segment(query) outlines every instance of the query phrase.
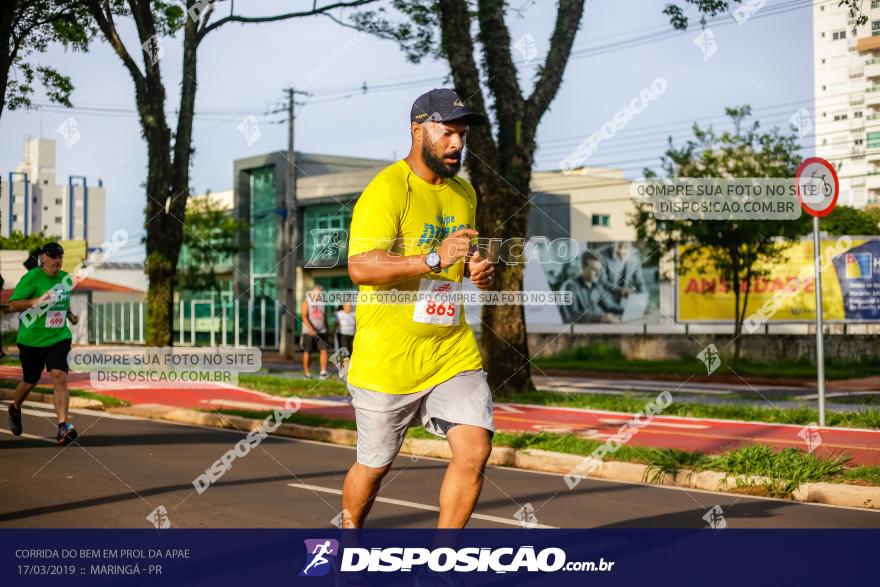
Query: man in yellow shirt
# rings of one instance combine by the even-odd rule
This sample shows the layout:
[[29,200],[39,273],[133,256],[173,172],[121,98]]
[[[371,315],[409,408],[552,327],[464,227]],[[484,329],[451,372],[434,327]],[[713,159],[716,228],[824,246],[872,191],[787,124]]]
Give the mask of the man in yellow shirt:
[[[357,331],[347,381],[356,415],[358,434],[357,460],[346,477],[343,489],[343,527],[361,528],[381,484],[401,446],[409,426],[420,424],[435,435],[447,438],[453,455],[440,489],[439,528],[462,528],[467,522],[478,498],[494,432],[491,392],[487,384],[475,335],[464,319],[462,305],[442,295],[458,292],[465,275],[480,289],[490,289],[494,282],[494,266],[471,249],[475,223],[476,195],[470,183],[455,176],[460,168],[469,125],[485,124],[485,117],[468,109],[452,89],[435,89],[417,98],[411,110],[411,149],[407,157],[381,171],[362,193],[353,211],[349,248],[349,276],[361,287],[356,313]],[[387,293],[426,294],[416,303],[389,303],[381,297]]]

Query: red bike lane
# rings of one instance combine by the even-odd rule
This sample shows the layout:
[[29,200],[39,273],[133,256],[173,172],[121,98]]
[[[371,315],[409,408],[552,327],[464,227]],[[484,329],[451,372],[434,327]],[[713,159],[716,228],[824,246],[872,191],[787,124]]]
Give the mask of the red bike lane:
[[[807,451],[809,438],[816,455],[824,457],[842,453],[851,455],[853,464],[880,465],[880,431],[872,430],[818,427],[808,429],[801,425],[793,425],[683,417],[655,416],[643,426],[636,426],[636,433],[626,442],[631,445],[699,451],[714,454],[749,444],[765,444],[777,449],[793,447]],[[199,383],[165,388],[123,387],[105,389],[94,386],[86,373],[71,373],[70,387],[112,396],[135,405],[156,404],[198,410],[234,409],[249,410],[270,410],[284,406],[285,398],[229,385]],[[625,431],[633,420],[633,414],[598,410],[501,403],[496,403],[494,412],[497,431],[516,433],[529,432],[568,433],[603,442]],[[300,412],[335,419],[354,420],[353,409],[345,398],[307,399],[302,400]],[[0,366],[0,379],[18,380],[21,372],[18,367]],[[49,376],[44,374],[39,384],[51,386]]]

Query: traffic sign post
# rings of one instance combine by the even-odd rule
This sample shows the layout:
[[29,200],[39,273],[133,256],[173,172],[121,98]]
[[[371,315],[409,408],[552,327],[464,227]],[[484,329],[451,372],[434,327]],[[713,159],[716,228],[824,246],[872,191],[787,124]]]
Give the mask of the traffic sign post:
[[833,167],[827,160],[815,157],[804,160],[797,170],[795,177],[798,197],[802,210],[813,217],[814,259],[816,311],[816,353],[819,426],[826,426],[823,322],[822,287],[821,275],[822,269],[819,218],[829,214],[835,208],[839,194],[839,180]]

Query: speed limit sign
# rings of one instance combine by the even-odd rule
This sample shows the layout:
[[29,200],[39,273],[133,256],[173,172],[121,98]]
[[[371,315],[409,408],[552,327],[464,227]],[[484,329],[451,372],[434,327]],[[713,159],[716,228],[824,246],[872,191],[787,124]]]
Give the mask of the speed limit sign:
[[835,208],[839,194],[839,182],[838,177],[832,165],[823,158],[814,157],[804,160],[797,170],[795,178],[796,182],[798,200],[804,212],[815,217],[825,217]]

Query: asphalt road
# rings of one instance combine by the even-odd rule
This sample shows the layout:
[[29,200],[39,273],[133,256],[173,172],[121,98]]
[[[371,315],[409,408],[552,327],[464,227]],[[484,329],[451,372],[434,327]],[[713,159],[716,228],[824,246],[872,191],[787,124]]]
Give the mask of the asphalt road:
[[[260,528],[329,527],[339,511],[342,480],[355,455],[352,448],[281,438],[269,438],[245,456],[236,458],[222,479],[198,495],[191,482],[245,436],[241,433],[75,410],[73,420],[82,434],[80,446],[58,447],[48,438],[56,429],[50,409],[25,407],[25,436],[17,438],[8,433],[4,402],[0,433],[0,526],[14,527],[152,527],[147,517],[162,505],[173,526],[185,528],[224,527]],[[729,528],[762,527],[880,527],[880,512],[625,483],[586,480],[570,491],[561,476],[490,467],[471,527],[518,527],[517,511],[524,511],[529,522],[555,527],[707,527],[703,515],[719,504]],[[445,467],[445,461],[402,456],[389,475],[368,524],[373,527],[432,527],[436,520],[436,496]]]

